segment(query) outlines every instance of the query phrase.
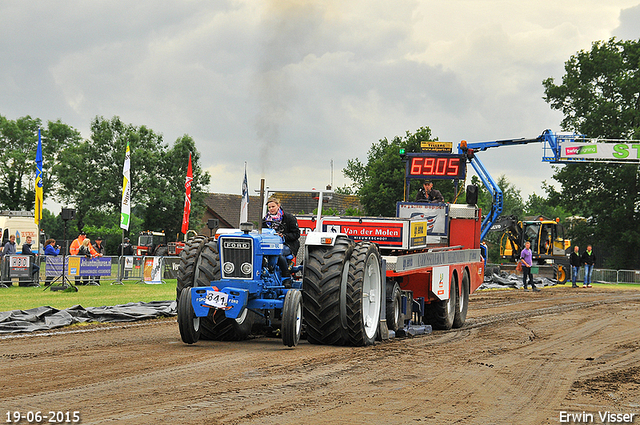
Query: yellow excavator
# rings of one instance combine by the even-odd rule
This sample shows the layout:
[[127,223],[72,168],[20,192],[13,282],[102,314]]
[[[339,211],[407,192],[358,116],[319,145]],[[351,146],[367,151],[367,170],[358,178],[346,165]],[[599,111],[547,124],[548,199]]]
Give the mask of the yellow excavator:
[[502,232],[500,239],[500,254],[501,258],[516,262],[525,243],[530,242],[533,256],[534,266],[538,268],[537,274],[556,279],[560,284],[564,284],[570,277],[570,265],[568,255],[570,253],[571,241],[564,238],[564,229],[557,218],[553,220],[542,216],[530,217],[520,220],[514,216],[501,216],[491,227],[490,232]]

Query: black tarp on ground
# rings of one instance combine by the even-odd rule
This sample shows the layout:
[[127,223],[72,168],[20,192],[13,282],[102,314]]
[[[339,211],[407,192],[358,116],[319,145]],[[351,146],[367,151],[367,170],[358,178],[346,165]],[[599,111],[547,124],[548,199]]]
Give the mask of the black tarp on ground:
[[[502,272],[496,273],[494,272],[489,275],[485,275],[483,284],[477,289],[488,289],[505,288],[509,287],[514,289],[523,287],[522,275],[519,275]],[[557,284],[557,280],[551,280],[547,278],[539,277],[534,277],[534,282],[537,287],[540,288],[544,286],[552,286]]]
[[57,328],[80,322],[129,322],[152,318],[176,316],[176,300],[172,301],[156,301],[147,303],[141,302],[114,306],[92,307],[86,309],[78,305],[62,310],[46,306],[25,310],[16,310],[5,312],[0,312],[0,333],[7,333],[30,332]]

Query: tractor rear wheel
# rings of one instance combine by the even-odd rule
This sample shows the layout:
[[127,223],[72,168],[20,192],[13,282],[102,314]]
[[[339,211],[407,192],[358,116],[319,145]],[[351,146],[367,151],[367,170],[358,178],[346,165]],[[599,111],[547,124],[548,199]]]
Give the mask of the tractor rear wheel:
[[192,305],[191,288],[186,288],[181,292],[177,312],[177,319],[181,338],[184,343],[191,344],[195,343],[199,340],[200,334],[200,318],[196,316]]
[[[237,341],[247,339],[251,333],[251,331],[256,314],[245,308],[238,318],[235,319],[227,318],[223,310],[219,309],[214,310],[205,320],[202,320],[202,337],[207,339],[227,341]],[[198,287],[211,286],[211,282],[221,279],[220,258],[217,241],[211,240],[206,243],[197,259],[194,272],[194,286]]]
[[197,259],[199,256],[208,238],[202,235],[197,235],[186,243],[185,247],[180,254],[180,261],[177,276],[177,301],[179,301],[181,291],[185,288],[194,286],[194,273]]
[[466,320],[467,313],[468,309],[469,295],[470,289],[470,279],[468,274],[466,270],[463,273],[461,293],[456,290],[456,295],[458,295],[456,305],[456,310],[453,325],[454,328],[459,328],[463,326]]
[[434,329],[443,330],[448,330],[452,328],[456,313],[457,293],[456,294],[457,280],[456,275],[452,275],[450,278],[449,299],[434,301],[429,304],[426,309],[426,318],[428,323],[432,325]]
[[158,246],[155,251],[154,254],[156,256],[161,256],[159,257],[167,256],[168,254],[168,247],[163,245],[164,246]]
[[354,244],[347,237],[337,237],[334,246],[308,246],[303,273],[303,307],[306,326],[307,340],[314,344],[343,345],[347,342],[346,321],[346,289],[349,272],[349,260],[352,254]]
[[286,292],[282,313],[282,337],[284,345],[291,347],[295,347],[298,343],[300,339],[302,327],[302,296],[300,290],[292,289]]
[[349,335],[349,344],[357,346],[372,345],[375,341],[378,331],[382,304],[385,300],[385,296],[382,292],[382,284],[381,257],[376,245],[369,242],[358,242],[349,261],[349,277],[347,283],[346,303],[347,311],[347,324]]

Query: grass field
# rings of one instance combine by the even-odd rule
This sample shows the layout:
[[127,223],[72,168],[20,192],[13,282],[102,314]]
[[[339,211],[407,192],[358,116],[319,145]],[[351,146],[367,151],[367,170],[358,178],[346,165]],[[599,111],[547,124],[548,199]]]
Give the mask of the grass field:
[[9,288],[0,288],[0,311],[23,310],[44,306],[49,306],[61,310],[76,305],[80,305],[85,308],[90,307],[112,306],[134,302],[144,302],[174,300],[176,296],[176,279],[168,279],[162,284],[150,284],[126,282],[122,285],[112,285],[108,282],[102,282],[100,286],[78,286],[79,292],[53,292],[43,287],[19,287],[15,285]]

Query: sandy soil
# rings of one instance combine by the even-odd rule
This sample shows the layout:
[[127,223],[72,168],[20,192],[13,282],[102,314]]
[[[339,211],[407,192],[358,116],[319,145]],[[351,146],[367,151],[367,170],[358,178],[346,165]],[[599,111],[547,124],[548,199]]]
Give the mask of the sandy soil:
[[4,337],[0,340],[1,422],[13,418],[13,412],[41,411],[49,419],[30,423],[53,423],[50,412],[78,412],[82,424],[331,424],[399,424],[422,423],[445,424],[560,424],[571,414],[587,414],[586,420],[572,423],[602,423],[598,412],[634,414],[633,422],[640,424],[640,291],[611,288],[574,289],[559,286],[534,293],[517,290],[477,291],[471,298],[467,323],[459,330],[434,332],[427,336],[383,342],[371,347],[354,348],[311,345],[304,341],[294,349],[285,348],[279,339],[262,337],[242,342],[200,342],[191,346],[181,343],[175,318],[120,325],[73,326],[52,332]]

